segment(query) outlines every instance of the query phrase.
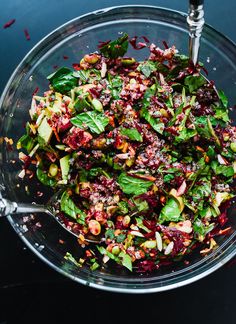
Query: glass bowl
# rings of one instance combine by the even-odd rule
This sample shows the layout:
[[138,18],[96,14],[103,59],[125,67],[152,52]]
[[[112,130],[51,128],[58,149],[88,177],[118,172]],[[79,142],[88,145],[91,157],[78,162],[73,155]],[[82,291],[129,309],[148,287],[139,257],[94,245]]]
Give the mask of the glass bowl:
[[[175,45],[181,53],[188,54],[188,34],[185,14],[163,8],[147,6],[124,6],[103,9],[71,20],[48,35],[34,47],[18,66],[7,84],[0,101],[0,136],[11,138],[15,141],[24,133],[24,125],[28,118],[28,112],[33,92],[38,88],[40,93],[47,89],[48,83],[45,77],[50,74],[56,66],[69,66],[79,61],[84,54],[97,50],[98,42],[117,38],[121,32],[126,32],[131,36],[145,36],[151,41],[161,46],[164,39],[169,46]],[[75,258],[79,258],[81,251],[76,239],[45,214],[7,217],[10,223],[28,247],[40,258],[54,269],[66,276],[78,282],[89,286],[111,291],[135,293],[146,293],[162,291],[185,285],[206,276],[223,265],[235,255],[236,249],[236,219],[233,215],[233,207],[228,210],[229,224],[234,231],[229,235],[218,237],[219,247],[206,257],[201,257],[199,253],[195,252],[188,257],[187,262],[177,262],[169,266],[164,267],[152,274],[138,275],[115,269],[109,267],[101,270],[92,271],[88,268],[79,268],[64,258],[65,252],[70,252]],[[236,47],[231,41],[211,27],[206,24],[202,35],[200,61],[204,63],[209,73],[208,79],[215,79],[217,87],[224,90],[232,105],[236,102]],[[36,180],[19,180],[18,175],[21,166],[18,160],[18,153],[14,144],[12,149],[5,141],[0,141],[0,182],[5,188],[4,195],[10,199],[20,202],[30,202],[34,201],[40,203],[47,201],[51,193],[46,191]],[[138,51],[131,48],[127,54],[143,60],[147,55],[146,50]],[[44,195],[40,198],[39,191],[44,191]]]

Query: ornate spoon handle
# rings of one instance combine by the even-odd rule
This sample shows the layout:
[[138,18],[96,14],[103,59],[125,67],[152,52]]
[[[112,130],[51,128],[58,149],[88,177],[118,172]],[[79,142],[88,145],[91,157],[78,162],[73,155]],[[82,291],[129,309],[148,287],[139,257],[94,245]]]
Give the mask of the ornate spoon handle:
[[204,19],[203,0],[189,0],[189,10],[188,14],[187,21],[189,28],[189,54],[190,58],[194,64],[195,65],[197,64],[198,60],[199,51],[200,45],[200,40],[203,27],[205,22]]

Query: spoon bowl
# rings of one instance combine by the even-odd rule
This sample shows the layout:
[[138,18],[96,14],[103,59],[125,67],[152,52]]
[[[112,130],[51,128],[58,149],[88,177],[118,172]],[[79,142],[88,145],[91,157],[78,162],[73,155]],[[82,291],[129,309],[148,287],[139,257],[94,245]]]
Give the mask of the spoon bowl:
[[[77,238],[81,238],[80,234],[75,232],[71,226],[67,226],[55,207],[60,199],[63,190],[60,190],[55,193],[45,205],[41,205],[33,203],[29,204],[13,202],[9,200],[2,198],[0,192],[0,217],[19,214],[45,213],[50,216],[67,231],[73,235]],[[101,236],[95,236],[91,234],[87,234],[86,236],[82,235],[85,242],[98,244],[102,242]]]

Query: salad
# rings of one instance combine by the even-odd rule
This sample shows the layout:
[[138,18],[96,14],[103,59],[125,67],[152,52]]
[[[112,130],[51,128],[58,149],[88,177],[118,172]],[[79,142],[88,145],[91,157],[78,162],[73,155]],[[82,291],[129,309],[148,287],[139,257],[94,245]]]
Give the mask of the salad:
[[[116,40],[100,43],[99,51],[85,55],[73,68],[62,67],[47,77],[50,85],[41,97],[34,94],[25,133],[18,141],[19,157],[23,164],[19,177],[36,176],[42,184],[63,192],[56,207],[58,216],[70,230],[78,234],[78,243],[84,250],[84,257],[77,260],[68,252],[65,257],[80,266],[88,265],[92,270],[102,267],[107,267],[112,263],[136,272],[151,272],[168,263],[182,258],[198,247],[201,254],[205,255],[217,247],[217,236],[230,233],[231,229],[227,224],[226,210],[235,194],[232,186],[236,171],[235,153],[236,149],[236,127],[232,125],[229,116],[228,100],[223,91],[216,90],[213,81],[209,81],[202,75],[206,71],[201,63],[194,67],[187,56],[179,54],[175,46],[169,47],[165,41],[163,49],[143,38],[141,42],[124,34]],[[149,50],[149,57],[143,61],[125,56],[129,45],[140,51],[143,47]],[[85,238],[87,234],[102,238],[101,244],[88,244]]]

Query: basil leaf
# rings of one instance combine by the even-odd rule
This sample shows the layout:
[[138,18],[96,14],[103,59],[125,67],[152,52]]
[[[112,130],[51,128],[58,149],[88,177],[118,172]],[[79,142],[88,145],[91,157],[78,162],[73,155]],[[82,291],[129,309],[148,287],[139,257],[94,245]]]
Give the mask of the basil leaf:
[[121,128],[120,132],[121,134],[126,136],[131,140],[142,142],[143,140],[142,136],[138,131],[136,128]]
[[104,45],[103,44],[100,48],[100,52],[106,57],[113,59],[124,56],[124,55],[127,51],[128,47],[128,36],[125,32],[124,35],[120,37],[116,40],[112,41],[110,41]]
[[119,254],[120,259],[121,257],[121,262],[123,266],[127,268],[128,270],[132,271],[132,260],[130,256],[126,253],[123,251],[122,250]]
[[128,194],[132,194],[139,195],[144,193],[147,192],[148,188],[152,186],[153,182],[152,181],[148,181],[143,179],[137,178],[130,176],[125,173],[121,173],[117,181],[121,188],[124,193]]
[[65,93],[69,91],[73,88],[77,86],[78,81],[76,80],[78,79],[73,76],[73,71],[70,69],[66,67],[62,67],[52,74],[47,77],[47,78],[50,82],[54,90],[61,93]]
[[170,221],[177,222],[181,220],[181,213],[179,204],[176,199],[172,198],[170,198],[162,209],[160,213],[159,220],[160,223],[162,223],[166,221]]
[[66,214],[74,219],[80,224],[85,225],[85,220],[86,214],[81,210],[77,207],[71,198],[67,191],[64,191],[61,197],[60,206],[61,207],[61,211],[65,212]]
[[191,93],[198,89],[206,83],[206,79],[201,75],[197,76],[188,75],[190,76],[185,77],[184,83],[188,88],[190,93]]
[[76,126],[83,129],[84,128],[87,126],[93,134],[94,133],[99,134],[105,131],[105,127],[107,126],[109,122],[109,118],[104,115],[105,114],[94,112],[96,111],[89,111],[80,114],[70,119],[71,123]]
[[41,169],[43,168],[38,167],[36,171],[36,175],[39,181],[43,184],[50,187],[54,187],[57,183],[57,181],[55,179],[48,176],[47,172],[45,172]]
[[142,72],[147,79],[151,74],[153,72],[157,71],[157,69],[156,64],[152,61],[145,61],[147,62],[140,63],[137,69],[138,71]]

